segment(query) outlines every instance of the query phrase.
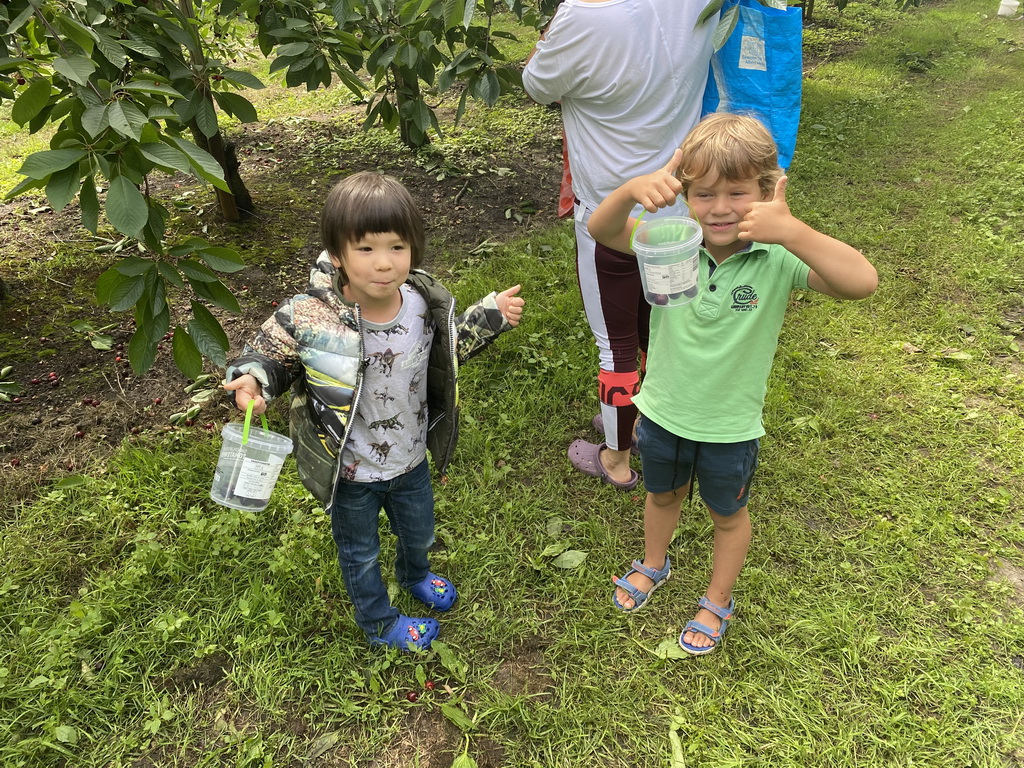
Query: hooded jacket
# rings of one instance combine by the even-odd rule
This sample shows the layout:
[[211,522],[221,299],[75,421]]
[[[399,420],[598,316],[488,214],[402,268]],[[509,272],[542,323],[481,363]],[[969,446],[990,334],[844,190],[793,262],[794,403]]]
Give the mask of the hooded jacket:
[[[342,450],[348,438],[352,415],[358,408],[366,366],[359,306],[343,299],[341,274],[323,252],[311,272],[308,290],[283,302],[225,372],[228,382],[248,372],[260,382],[263,396],[269,401],[291,388],[290,427],[299,474],[304,486],[329,509],[341,464]],[[456,317],[454,298],[439,282],[423,271],[412,270],[406,283],[419,292],[426,302],[434,332],[427,373],[427,446],[439,474],[448,467],[457,441],[459,408],[457,382],[459,364],[479,352],[510,327],[497,306],[493,292]]]

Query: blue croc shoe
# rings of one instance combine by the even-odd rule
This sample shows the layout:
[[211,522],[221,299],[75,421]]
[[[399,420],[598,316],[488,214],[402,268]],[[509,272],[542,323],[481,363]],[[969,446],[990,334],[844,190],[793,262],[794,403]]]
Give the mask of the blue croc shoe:
[[442,612],[449,611],[454,605],[457,599],[456,589],[450,581],[433,573],[428,572],[427,577],[420,583],[409,589],[411,595],[427,607]]
[[438,636],[440,631],[440,624],[432,618],[413,618],[400,614],[392,629],[382,636],[373,636],[368,639],[371,646],[385,645],[405,651],[426,650]]
[[[679,645],[683,650],[692,655],[705,655],[715,650],[723,638],[727,628],[729,620],[732,619],[735,609],[735,600],[731,598],[728,608],[723,608],[710,601],[706,596],[702,596],[698,602],[699,606],[718,616],[721,620],[720,628],[713,630],[702,623],[695,620],[688,621],[679,637]],[[712,644],[706,647],[697,647],[684,642],[683,638],[687,632],[696,632],[704,635],[711,640]]]
[[[671,560],[666,556],[664,566],[659,570],[648,567],[638,560],[632,561],[632,568],[621,578],[613,578],[613,583],[624,591],[634,602],[633,607],[627,608],[618,601],[614,592],[612,596],[613,605],[619,610],[625,613],[632,613],[641,609],[654,591],[668,580],[671,574]],[[646,576],[654,582],[647,592],[642,591],[627,580],[632,573],[639,573]]]

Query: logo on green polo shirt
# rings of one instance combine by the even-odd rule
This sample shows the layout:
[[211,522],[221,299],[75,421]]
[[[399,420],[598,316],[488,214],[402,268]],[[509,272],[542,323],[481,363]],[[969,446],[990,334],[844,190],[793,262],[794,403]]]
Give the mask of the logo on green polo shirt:
[[752,286],[744,285],[733,289],[732,293],[733,303],[731,308],[739,312],[745,312],[752,311],[757,308],[758,302],[758,297]]

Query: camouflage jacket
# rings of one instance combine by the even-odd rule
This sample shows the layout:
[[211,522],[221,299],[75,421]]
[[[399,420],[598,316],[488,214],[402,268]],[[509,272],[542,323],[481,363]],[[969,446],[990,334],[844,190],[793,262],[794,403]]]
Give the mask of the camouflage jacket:
[[[358,407],[366,362],[360,324],[360,308],[343,299],[338,272],[323,253],[312,271],[307,291],[283,302],[225,372],[229,381],[248,372],[261,383],[264,397],[269,401],[291,388],[290,430],[300,477],[305,487],[329,509],[341,463],[342,450],[350,430],[350,416]],[[407,282],[425,298],[434,328],[434,340],[429,356],[427,380],[428,422],[427,445],[438,473],[446,470],[457,440],[459,407],[457,384],[458,366],[511,327],[497,307],[494,292],[471,306],[456,318],[454,297],[427,273],[413,269]]]

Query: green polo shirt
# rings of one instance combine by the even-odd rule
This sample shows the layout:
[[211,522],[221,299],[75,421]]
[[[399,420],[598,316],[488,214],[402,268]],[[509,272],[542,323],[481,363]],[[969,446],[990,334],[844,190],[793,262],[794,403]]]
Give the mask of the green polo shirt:
[[670,432],[692,440],[707,442],[739,442],[763,436],[762,414],[768,379],[791,290],[808,288],[809,267],[781,246],[753,243],[745,250],[732,255],[710,272],[713,261],[702,247],[700,257],[699,294],[686,305],[670,308],[652,307],[647,368],[640,393],[633,399],[642,413]]

